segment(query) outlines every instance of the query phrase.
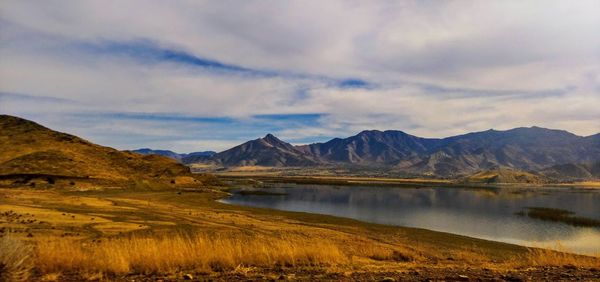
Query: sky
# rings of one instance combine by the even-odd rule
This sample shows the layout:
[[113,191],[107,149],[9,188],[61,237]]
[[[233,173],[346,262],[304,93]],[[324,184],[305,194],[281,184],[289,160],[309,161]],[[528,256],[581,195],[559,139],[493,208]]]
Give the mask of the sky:
[[422,137],[444,137],[492,128],[501,130],[524,126],[538,126],[565,130],[584,136],[600,133],[600,1],[534,1],[335,1],[152,1],[41,1],[3,0],[0,4],[0,112],[33,120],[53,129],[74,134],[97,143],[121,149],[148,147],[186,152],[210,150],[220,151],[270,133],[294,144],[326,141],[334,137],[347,137],[366,129],[399,130]]

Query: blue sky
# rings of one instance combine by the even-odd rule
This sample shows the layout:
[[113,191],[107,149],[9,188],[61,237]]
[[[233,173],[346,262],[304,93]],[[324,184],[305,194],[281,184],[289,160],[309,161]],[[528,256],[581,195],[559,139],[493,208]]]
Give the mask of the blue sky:
[[46,1],[42,4],[23,1],[3,1],[0,10],[0,112],[32,119],[52,128],[81,136],[94,142],[122,149],[149,147],[185,152],[223,149],[271,133],[297,145],[353,135],[365,129],[395,129],[426,137],[441,137],[492,128],[501,129],[534,125],[568,130],[580,135],[600,133],[600,40],[598,36],[600,1],[454,1],[442,2],[418,1],[328,1],[323,3],[299,1],[185,1],[173,3],[158,1]]

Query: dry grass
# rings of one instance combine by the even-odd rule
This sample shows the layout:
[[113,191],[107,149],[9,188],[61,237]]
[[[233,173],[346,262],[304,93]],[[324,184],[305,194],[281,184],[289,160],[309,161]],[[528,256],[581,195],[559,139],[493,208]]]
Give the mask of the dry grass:
[[298,237],[277,238],[260,236],[248,237],[241,236],[231,237],[198,235],[194,236],[179,235],[170,237],[150,238],[135,237],[109,240],[105,240],[99,243],[84,244],[65,239],[59,239],[39,242],[37,248],[37,265],[43,273],[49,273],[65,271],[113,273],[121,274],[133,271],[139,273],[172,272],[182,270],[208,270],[217,271],[232,270],[239,266],[263,266],[267,267],[277,265],[295,266],[304,265],[331,265],[345,263],[348,259],[336,246],[322,242]]
[[600,181],[582,181],[584,182],[580,182],[568,183],[558,184],[558,186],[573,186],[589,188],[600,188]]
[[[104,274],[148,273],[173,273],[181,271],[190,271],[241,272],[263,267],[286,266],[291,267],[314,266],[345,269],[352,265],[375,266],[368,262],[407,263],[413,265],[423,259],[418,251],[406,248],[389,248],[385,246],[359,243],[343,252],[341,247],[322,240],[316,240],[300,236],[270,237],[262,235],[213,236],[203,235],[186,236],[178,235],[167,237],[136,237],[105,240],[99,243],[86,243],[62,238],[38,242],[36,250],[36,266],[43,273],[73,272],[100,275]],[[544,249],[531,249],[526,255],[512,261],[498,264],[490,263],[489,258],[473,250],[455,251],[452,256],[456,262],[507,269],[537,266],[573,266],[587,268],[600,267],[600,258],[576,255]],[[384,263],[385,268],[391,266]]]
[[45,274],[40,277],[40,281],[48,282],[52,282],[59,281],[61,274],[59,273],[47,273],[49,274]]
[[228,170],[231,172],[244,172],[263,171],[269,171],[274,169],[272,167],[262,166],[241,166],[237,167],[234,167]]
[[424,258],[418,251],[407,247],[393,246],[378,244],[374,244],[373,242],[363,241],[356,241],[346,246],[352,256],[352,258],[358,262],[362,261],[366,258],[377,261],[409,262],[423,260]]
[[0,237],[0,281],[28,281],[30,273],[33,267],[32,260],[32,251],[31,247],[20,241],[9,236]]
[[579,255],[575,255],[564,252],[557,251],[546,249],[531,249],[526,257],[524,261],[529,266],[573,266],[587,268],[596,268],[600,267],[600,257],[587,256]]

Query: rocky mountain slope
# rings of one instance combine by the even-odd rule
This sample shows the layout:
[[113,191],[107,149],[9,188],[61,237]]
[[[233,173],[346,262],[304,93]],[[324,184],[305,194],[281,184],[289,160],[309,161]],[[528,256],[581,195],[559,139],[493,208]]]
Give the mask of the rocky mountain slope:
[[252,140],[230,149],[216,154],[209,158],[190,158],[184,159],[184,163],[192,163],[197,161],[204,162],[209,162],[225,166],[270,166],[274,167],[291,166],[308,166],[320,164],[313,157],[305,153],[296,147],[288,143],[282,141],[270,134],[264,137]]
[[115,149],[97,145],[72,135],[51,130],[31,121],[8,115],[0,115],[0,185],[15,186],[27,185],[41,187],[63,186],[77,188],[88,188],[100,186],[151,188],[177,185],[192,184],[197,181],[190,172],[189,168],[168,158],[156,155],[141,155],[136,153],[119,151]]
[[556,165],[543,169],[540,173],[547,177],[551,179],[558,180],[574,180],[572,181],[591,179],[600,179],[600,161],[598,162],[578,164],[572,164],[572,163]]
[[403,167],[411,171],[445,175],[456,175],[499,167],[505,167],[531,171],[536,171],[552,165],[577,162],[588,162],[600,159],[600,146],[592,144],[588,138],[575,135],[565,131],[533,127],[529,128],[517,128],[505,131],[490,130],[451,137],[440,140],[437,147],[422,156],[422,160]]
[[440,139],[430,139],[413,136],[400,131],[379,131],[373,130],[369,131],[364,131],[354,136],[343,139],[336,138],[324,143],[318,143],[296,147],[306,154],[324,162],[339,162],[357,164],[396,164],[399,160],[412,159],[433,149],[438,145]]
[[226,166],[260,165],[269,166],[333,166],[380,167],[396,172],[414,174],[426,174],[450,177],[457,177],[497,168],[509,168],[526,171],[538,171],[557,165],[579,163],[588,163],[600,161],[600,134],[587,137],[581,137],[565,131],[533,127],[528,128],[517,128],[505,131],[491,130],[438,139],[417,137],[400,131],[379,131],[375,130],[365,131],[347,138],[336,138],[324,143],[295,146],[282,141],[271,135],[248,142],[208,158],[189,160],[185,163],[210,162]]

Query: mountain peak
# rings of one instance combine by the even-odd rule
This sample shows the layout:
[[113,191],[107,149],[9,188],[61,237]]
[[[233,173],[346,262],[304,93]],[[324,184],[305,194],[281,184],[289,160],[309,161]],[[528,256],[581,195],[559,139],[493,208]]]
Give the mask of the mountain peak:
[[266,135],[264,136],[266,137],[260,138],[264,141],[272,145],[281,144],[287,144],[287,143],[281,140],[275,136],[270,133]]
[[382,131],[376,130],[364,130],[357,134],[358,135],[369,135],[382,133]]
[[353,137],[367,138],[386,139],[387,139],[418,138],[405,132],[397,130],[387,130],[383,131],[377,130],[366,130],[362,131]]
[[292,145],[281,140],[271,134],[268,134],[262,138],[255,139],[214,155],[209,160],[227,166],[246,166],[250,165],[269,166],[301,166],[316,165],[315,161]]
[[378,133],[382,132],[380,130],[372,129],[370,130],[364,130],[359,133],[359,134],[362,133]]

